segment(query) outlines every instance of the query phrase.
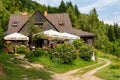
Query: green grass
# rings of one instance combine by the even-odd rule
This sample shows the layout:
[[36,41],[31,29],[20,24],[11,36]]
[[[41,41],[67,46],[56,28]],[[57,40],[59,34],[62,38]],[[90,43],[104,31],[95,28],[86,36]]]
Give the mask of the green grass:
[[3,66],[4,67],[4,71],[5,75],[4,76],[0,76],[0,80],[23,80],[23,78],[28,78],[29,80],[32,79],[39,79],[39,78],[44,80],[48,80],[52,77],[50,77],[50,73],[46,72],[48,71],[42,70],[43,69],[37,70],[32,68],[30,69],[26,69],[23,67],[22,67],[18,65],[23,63],[22,62],[18,60],[12,61],[10,61],[10,58],[14,57],[14,55],[2,54],[0,54],[0,66]]
[[98,63],[89,67],[85,68],[82,69],[77,72],[78,73],[72,74],[75,75],[81,75],[87,72],[96,68],[105,64],[106,62],[102,60],[101,63]]
[[82,59],[79,58],[74,61],[73,64],[61,64],[52,62],[49,57],[43,56],[41,57],[36,59],[35,57],[34,61],[35,63],[39,63],[44,65],[45,67],[46,68],[54,72],[59,73],[64,73],[64,72],[78,68],[80,68],[93,64],[94,64],[98,61],[86,61]]
[[99,51],[97,51],[97,56],[111,60],[112,64],[98,71],[95,75],[99,77],[104,78],[106,80],[120,80],[120,60],[116,57],[111,55],[105,54]]
[[111,69],[109,65],[108,67],[106,67],[103,69],[98,71],[95,75],[99,77],[104,78],[106,80],[120,80],[120,69]]

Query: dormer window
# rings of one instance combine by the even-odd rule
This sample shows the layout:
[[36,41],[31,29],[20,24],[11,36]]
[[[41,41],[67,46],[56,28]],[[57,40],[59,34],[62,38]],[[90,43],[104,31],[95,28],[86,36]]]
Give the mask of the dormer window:
[[64,25],[64,22],[62,21],[58,21],[58,23],[60,26]]
[[13,22],[12,25],[13,27],[17,27],[18,26],[18,22]]

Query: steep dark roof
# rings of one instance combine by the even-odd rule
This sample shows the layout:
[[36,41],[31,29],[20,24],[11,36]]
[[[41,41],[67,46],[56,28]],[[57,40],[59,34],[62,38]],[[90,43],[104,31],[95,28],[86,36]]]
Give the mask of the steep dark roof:
[[47,21],[53,26],[56,31],[58,31],[58,29],[50,22],[52,21],[50,21],[38,10],[36,11],[35,12],[32,16],[29,17],[29,18],[24,24],[18,31],[19,32],[22,30],[29,21],[30,18],[34,17],[35,21],[35,23],[39,22],[43,21],[41,22]]
[[[48,21],[55,29],[56,30],[60,32],[64,32],[73,34],[77,35],[81,37],[94,37],[97,35],[84,31],[73,28],[71,23],[70,18],[68,13],[61,13],[53,14],[49,14],[45,17],[41,12],[37,11],[31,16],[38,15],[40,14],[43,18],[44,16],[44,19]],[[18,14],[20,15],[13,14],[15,15],[11,15],[10,18],[8,28],[7,34],[13,33],[16,32],[20,32],[23,28],[24,30],[24,27],[31,17],[23,15]],[[13,27],[13,22],[18,22],[18,26],[17,27]],[[37,19],[38,21],[38,18]]]
[[[48,20],[52,22],[51,23],[60,31],[58,32],[65,32],[77,35],[81,37],[95,37],[95,34],[94,34],[84,31],[73,28],[71,23],[70,18],[68,13],[59,13],[57,14],[48,14],[47,17]],[[62,23],[63,21],[63,25],[59,25],[60,20]]]
[[[59,32],[63,32],[72,33],[72,27],[69,16],[67,13],[60,13],[58,14],[49,14],[48,13],[47,18],[59,31]],[[61,25],[61,23],[62,23],[62,24]]]
[[[8,34],[16,32],[24,25],[29,18],[29,17],[24,15],[24,16],[20,14],[14,14],[12,15],[11,15],[9,20],[8,29],[6,33]],[[17,22],[18,26],[17,24],[17,27],[14,27],[13,24],[15,22]]]
[[84,31],[73,28],[73,32],[75,33],[72,33],[81,37],[81,38],[86,37],[95,37],[97,35]]

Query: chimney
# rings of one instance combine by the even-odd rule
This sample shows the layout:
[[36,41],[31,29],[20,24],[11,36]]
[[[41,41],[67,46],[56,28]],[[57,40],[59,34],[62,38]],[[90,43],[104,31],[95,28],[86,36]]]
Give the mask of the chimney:
[[25,12],[24,10],[21,14],[21,15],[26,16],[27,14],[26,10]]
[[47,11],[44,11],[44,15],[46,18],[48,14]]

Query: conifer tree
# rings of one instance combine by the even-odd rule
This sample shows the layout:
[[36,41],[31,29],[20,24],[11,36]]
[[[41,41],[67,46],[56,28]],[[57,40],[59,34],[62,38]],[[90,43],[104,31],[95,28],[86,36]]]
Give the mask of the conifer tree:
[[80,13],[76,4],[75,6],[74,10],[75,8],[75,13],[78,18],[80,14]]
[[63,0],[62,0],[59,6],[59,10],[61,13],[66,12],[66,5]]
[[114,23],[114,34],[116,39],[120,39],[120,29],[117,23]]
[[115,41],[115,38],[113,26],[111,25],[108,29],[108,37],[110,41]]
[[73,8],[73,5],[71,1],[70,1],[66,3],[67,7],[68,10],[69,7]]
[[94,9],[90,11],[89,26],[89,29],[87,30],[94,32],[94,30],[98,28],[99,24],[99,21],[97,12],[95,8],[92,8]]

